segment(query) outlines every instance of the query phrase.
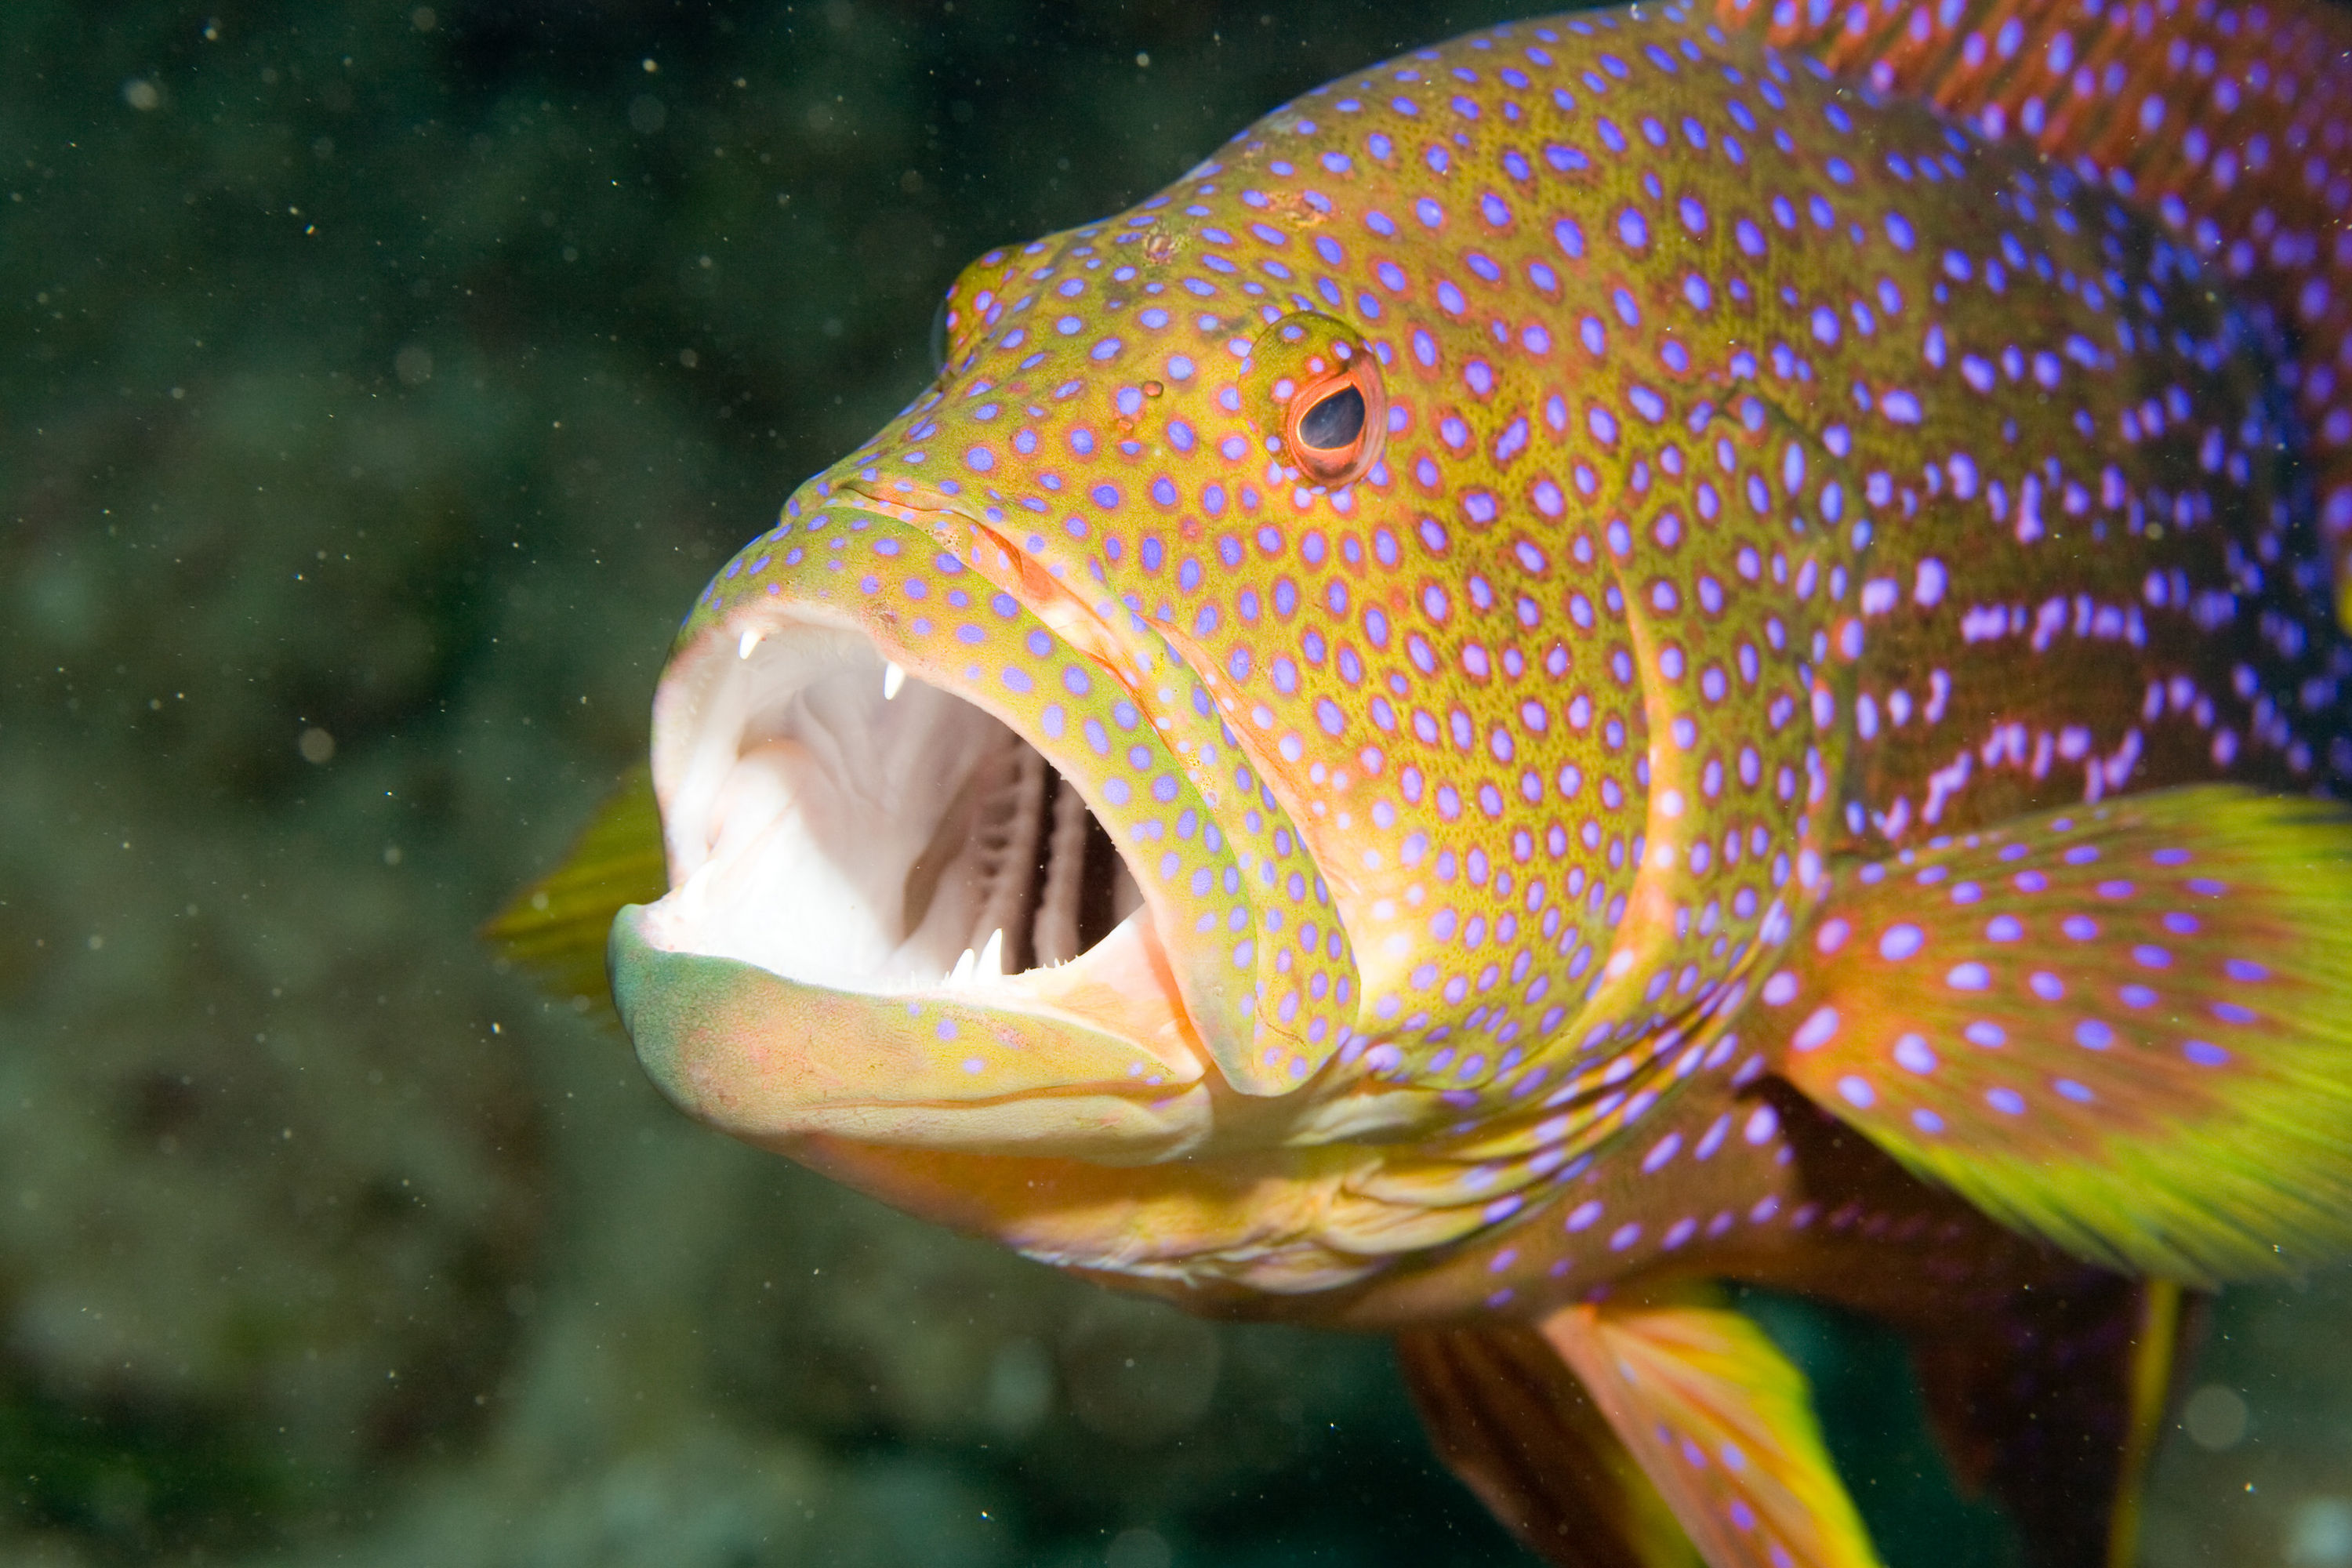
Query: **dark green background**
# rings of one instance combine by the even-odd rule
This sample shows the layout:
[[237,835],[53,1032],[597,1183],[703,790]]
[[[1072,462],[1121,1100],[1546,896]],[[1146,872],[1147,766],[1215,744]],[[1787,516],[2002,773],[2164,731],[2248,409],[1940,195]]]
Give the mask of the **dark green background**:
[[[1511,1563],[1514,1549],[1430,1460],[1377,1342],[1193,1324],[938,1235],[683,1123],[644,1087],[618,1040],[491,968],[469,931],[507,891],[552,859],[614,773],[642,752],[647,700],[670,632],[700,582],[789,492],[913,395],[937,296],[971,255],[1109,213],[1166,183],[1286,96],[1395,51],[1507,15],[1504,5],[860,4],[107,5],[19,0],[0,9],[0,1561],[508,1564]],[[2279,1292],[2231,1306],[2215,1367],[2253,1408],[2249,1438],[2219,1452],[2176,1443],[2152,1518],[2150,1563],[2352,1563],[2341,1297]],[[1866,1496],[1916,1563],[1952,1563],[1952,1536],[1917,1502],[1915,1417],[1884,1345],[1785,1317],[1822,1373]]]

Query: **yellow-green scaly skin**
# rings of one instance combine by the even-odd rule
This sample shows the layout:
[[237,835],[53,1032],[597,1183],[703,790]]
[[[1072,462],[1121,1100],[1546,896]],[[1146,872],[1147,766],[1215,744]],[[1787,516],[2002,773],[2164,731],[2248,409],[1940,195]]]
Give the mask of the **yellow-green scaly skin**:
[[[936,1026],[952,1009],[811,992],[726,963],[652,952],[625,917],[614,949],[623,1002],[656,1075],[690,1108],[906,1205],[1066,1265],[1225,1307],[1374,1323],[1549,1304],[1647,1272],[1802,1277],[1815,1219],[1793,1152],[1828,1124],[1765,1077],[1756,993],[1806,924],[1827,866],[1909,849],[2037,809],[2214,777],[2307,790],[2336,775],[2345,652],[2327,624],[2326,577],[2263,390],[2273,349],[2179,250],[2101,193],[1674,10],[1520,24],[1418,53],[1308,94],[1129,214],[981,258],[953,289],[950,363],[930,390],[863,448],[808,484],[709,589],[680,636],[681,669],[797,605],[862,626],[908,671],[998,713],[1077,784],[1139,877],[1212,1071],[1192,1083],[1122,1080],[1115,1045],[1086,1046],[1101,1142],[1036,1121],[961,1143],[906,1128],[861,1137],[747,1108],[801,1042],[856,1037],[942,1100],[1038,1092],[1073,1028],[969,1017],[951,1042]],[[1391,401],[1383,458],[1355,485],[1317,489],[1269,450],[1268,384],[1283,323],[1372,352]],[[1958,1205],[1891,1176],[1885,1202],[2023,1268]]]

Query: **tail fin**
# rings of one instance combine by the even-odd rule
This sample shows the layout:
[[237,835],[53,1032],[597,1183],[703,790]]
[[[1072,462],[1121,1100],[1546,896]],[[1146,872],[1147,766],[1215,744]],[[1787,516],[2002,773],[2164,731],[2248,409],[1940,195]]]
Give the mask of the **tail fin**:
[[2347,565],[2352,559],[2352,232],[2343,222],[2352,205],[2352,14],[2314,0],[1716,0],[1724,25],[1763,31],[1773,45],[1803,51],[1884,92],[1925,100],[1993,140],[2019,140],[2106,186],[2160,221],[2214,268],[2296,349],[2293,390],[2306,429],[2322,525],[2337,564],[2339,617],[2352,626]]

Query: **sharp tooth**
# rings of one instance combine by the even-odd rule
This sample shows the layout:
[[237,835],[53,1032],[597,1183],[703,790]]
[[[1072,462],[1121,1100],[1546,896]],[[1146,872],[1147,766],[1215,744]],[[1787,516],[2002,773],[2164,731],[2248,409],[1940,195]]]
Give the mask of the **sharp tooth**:
[[977,961],[973,950],[966,948],[946,978],[950,984],[961,984],[973,978]]
[[999,928],[993,931],[982,950],[978,965],[979,973],[983,975],[1002,975],[1003,972],[1003,931]]
[[883,694],[886,701],[893,700],[903,687],[907,679],[906,671],[894,662],[886,660],[886,669],[883,680]]
[[747,660],[764,637],[763,630],[747,630],[741,636],[739,644],[739,658]]

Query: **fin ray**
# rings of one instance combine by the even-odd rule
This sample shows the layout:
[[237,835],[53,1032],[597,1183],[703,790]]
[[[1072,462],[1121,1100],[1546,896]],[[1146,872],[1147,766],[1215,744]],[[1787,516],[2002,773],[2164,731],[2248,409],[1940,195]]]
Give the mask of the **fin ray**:
[[1892,861],[1844,869],[1785,968],[1766,981],[1755,1016],[1780,1075],[1915,1171],[1950,1188],[2000,1220],[2106,1267],[2198,1284],[2283,1272],[2352,1246],[2352,1024],[2340,1003],[2352,974],[2352,822],[2333,807],[2213,784],[2133,796],[2107,805],[2030,817]]
[[1701,1568],[1698,1556],[1674,1516],[1581,1385],[1540,1334],[1515,1325],[1491,1329],[1416,1329],[1398,1336],[1399,1359],[1431,1438],[1450,1468],[1529,1549],[1564,1568]]
[[1539,1330],[1590,1391],[1592,1398],[1678,1518],[1710,1568],[1878,1568],[1881,1562],[1826,1450],[1804,1378],[1749,1318],[1720,1303],[1714,1292],[1695,1292],[1662,1304],[1585,1303],[1545,1318]]

